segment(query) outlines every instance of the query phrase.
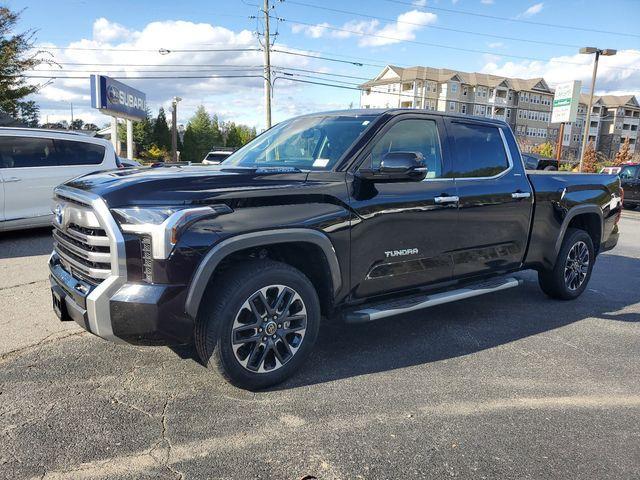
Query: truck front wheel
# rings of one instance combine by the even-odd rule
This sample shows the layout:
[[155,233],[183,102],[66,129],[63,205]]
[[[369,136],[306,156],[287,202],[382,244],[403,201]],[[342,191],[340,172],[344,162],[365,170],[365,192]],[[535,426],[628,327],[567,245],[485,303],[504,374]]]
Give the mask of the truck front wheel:
[[215,365],[225,379],[238,387],[252,390],[264,388],[282,382],[296,371],[307,358],[317,338],[320,320],[320,306],[318,297],[313,285],[302,272],[286,264],[269,260],[256,260],[241,264],[218,277],[220,284],[215,280],[205,298],[195,335],[196,347],[203,362]]
[[581,295],[586,288],[590,278],[595,258],[593,243],[588,233],[583,230],[570,228],[566,233],[553,269],[538,271],[539,284],[544,293],[553,298],[565,300],[572,300]]

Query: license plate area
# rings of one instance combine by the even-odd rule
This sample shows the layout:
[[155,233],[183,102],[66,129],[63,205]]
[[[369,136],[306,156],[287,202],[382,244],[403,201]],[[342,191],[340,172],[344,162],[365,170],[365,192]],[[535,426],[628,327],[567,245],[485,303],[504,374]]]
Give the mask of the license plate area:
[[69,315],[66,306],[65,297],[66,295],[60,286],[53,285],[51,288],[52,298],[52,305],[54,312],[60,321],[72,321],[72,319]]

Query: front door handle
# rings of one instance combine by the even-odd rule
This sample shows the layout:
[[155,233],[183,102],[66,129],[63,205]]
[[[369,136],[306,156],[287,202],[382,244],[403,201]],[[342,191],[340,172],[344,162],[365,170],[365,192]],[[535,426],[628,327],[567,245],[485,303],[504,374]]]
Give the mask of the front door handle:
[[512,198],[517,199],[519,199],[530,198],[531,194],[530,192],[521,192],[517,191],[519,192],[514,192],[511,194]]
[[9,177],[7,178],[6,178],[1,182],[6,183],[11,183],[20,182],[21,180],[21,178],[15,177]]
[[459,201],[459,197],[457,196],[441,196],[439,197],[435,197],[434,200],[436,204],[454,203],[458,203]]

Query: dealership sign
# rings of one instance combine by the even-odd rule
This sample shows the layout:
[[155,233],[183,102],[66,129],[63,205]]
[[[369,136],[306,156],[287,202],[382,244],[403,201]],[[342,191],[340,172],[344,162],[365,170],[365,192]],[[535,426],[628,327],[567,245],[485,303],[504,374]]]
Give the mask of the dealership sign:
[[91,75],[91,106],[98,109],[103,113],[111,116],[135,120],[143,120],[146,116],[146,95],[142,92],[109,77],[101,75]]
[[572,82],[561,84],[556,87],[553,102],[553,107],[551,119],[551,123],[572,123],[576,121],[578,106],[580,98],[581,82],[579,81],[572,81]]

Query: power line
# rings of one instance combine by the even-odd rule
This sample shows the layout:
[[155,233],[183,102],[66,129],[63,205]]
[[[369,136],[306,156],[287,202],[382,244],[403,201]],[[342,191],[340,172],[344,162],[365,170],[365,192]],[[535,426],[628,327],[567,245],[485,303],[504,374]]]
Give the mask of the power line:
[[165,48],[153,49],[117,48],[107,47],[44,47],[34,47],[33,50],[61,50],[84,51],[105,51],[128,52],[148,52],[158,53],[164,55],[171,53],[205,52],[238,52],[261,51],[263,50],[257,47],[249,48],[216,48],[194,49],[169,49]]
[[422,23],[413,22],[370,15],[362,13],[332,8],[300,2],[293,0],[279,0],[287,3],[327,11],[343,14],[353,15],[383,21],[429,28],[432,29],[486,37],[498,39],[515,41],[543,45],[571,47],[572,48],[580,48],[580,45],[566,44],[555,42],[534,40],[521,38],[498,35],[440,26]]
[[[359,31],[319,24],[313,24],[296,20],[280,18],[280,20],[289,22],[295,24],[338,31],[361,36],[379,38],[392,41],[409,43],[419,45],[435,47],[445,49],[474,53],[486,54],[496,56],[495,52],[458,47],[447,45],[421,41],[406,39],[371,33],[367,33]],[[545,62],[551,62],[582,66],[585,64],[575,62],[570,62],[558,59],[549,59],[519,55],[500,53],[499,56],[504,57]],[[623,67],[609,66],[609,68],[625,70],[640,70],[640,68],[628,67]]]
[[[138,76],[134,77],[126,76],[115,76],[110,78],[119,79],[133,80],[152,79],[205,79],[228,78],[264,78],[264,75],[205,75],[203,76]],[[86,79],[91,78],[87,75],[81,76],[42,75],[20,75],[21,78],[71,79]],[[11,78],[14,75],[10,75]]]
[[505,17],[462,10],[428,6],[429,7],[422,7],[411,2],[400,0],[383,0],[392,3],[405,5],[424,10],[428,10],[441,11],[449,13],[465,15],[504,21],[549,27],[594,33],[600,33],[621,36],[640,38],[640,35],[631,33],[602,30],[591,28],[580,27],[568,25],[556,24],[540,22],[529,20]]

